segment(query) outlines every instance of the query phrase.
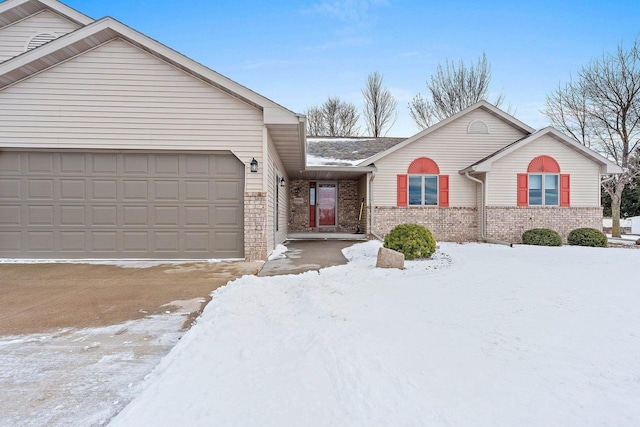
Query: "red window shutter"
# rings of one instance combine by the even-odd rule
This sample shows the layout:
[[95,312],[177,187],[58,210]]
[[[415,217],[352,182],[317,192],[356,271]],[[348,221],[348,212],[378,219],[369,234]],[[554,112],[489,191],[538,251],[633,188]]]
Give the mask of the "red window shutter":
[[408,174],[398,174],[397,177],[397,206],[407,206],[408,202],[407,203],[408,197]]
[[560,174],[560,207],[570,207],[570,174]]
[[449,207],[449,175],[439,175],[439,205],[442,207]]
[[517,206],[528,206],[528,174],[524,173],[525,174],[517,174]]

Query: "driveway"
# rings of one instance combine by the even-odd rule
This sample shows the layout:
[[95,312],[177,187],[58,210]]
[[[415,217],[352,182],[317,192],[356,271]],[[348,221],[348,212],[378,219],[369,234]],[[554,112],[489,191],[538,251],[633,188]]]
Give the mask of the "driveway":
[[260,267],[260,263],[224,262],[220,263],[199,263],[164,265],[146,268],[126,268],[110,265],[80,264],[0,264],[0,335],[33,333],[68,327],[80,328],[111,325],[173,310],[167,303],[204,298],[202,304],[194,310],[196,316],[209,299],[211,292],[229,281],[246,274],[256,274]]
[[102,425],[123,408],[136,393],[142,381],[177,342],[208,301],[213,290],[245,274],[256,274],[262,263],[198,263],[163,265],[146,268],[126,268],[110,265],[78,264],[0,264],[0,391],[0,426],[81,425]]

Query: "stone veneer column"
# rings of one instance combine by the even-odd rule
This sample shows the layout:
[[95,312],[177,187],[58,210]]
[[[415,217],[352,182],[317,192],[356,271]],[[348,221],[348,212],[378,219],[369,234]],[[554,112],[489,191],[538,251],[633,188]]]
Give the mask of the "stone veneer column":
[[244,244],[245,260],[252,261],[266,260],[267,256],[267,192],[244,192]]

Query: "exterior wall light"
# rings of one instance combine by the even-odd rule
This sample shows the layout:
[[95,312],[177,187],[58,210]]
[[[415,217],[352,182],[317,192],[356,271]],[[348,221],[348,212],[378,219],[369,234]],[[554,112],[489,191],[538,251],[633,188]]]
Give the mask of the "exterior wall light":
[[250,163],[250,170],[253,174],[254,173],[258,172],[258,162],[254,157]]
[[280,180],[280,185],[281,187],[285,187],[285,181],[284,177],[281,177]]

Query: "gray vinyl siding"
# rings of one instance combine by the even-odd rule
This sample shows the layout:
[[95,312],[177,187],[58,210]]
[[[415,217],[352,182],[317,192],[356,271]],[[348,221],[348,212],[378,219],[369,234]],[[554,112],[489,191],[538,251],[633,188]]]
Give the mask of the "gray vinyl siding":
[[570,174],[570,203],[572,207],[595,207],[600,206],[600,169],[598,165],[588,158],[553,138],[549,136],[543,136],[508,155],[494,162],[491,170],[488,174],[489,188],[487,205],[492,206],[517,206],[517,173],[526,173],[530,162],[536,157],[543,155],[551,156],[558,162],[562,174]]
[[[268,140],[268,180],[267,187],[268,191],[267,204],[268,213],[267,236],[267,244],[268,252],[272,251],[276,245],[285,241],[288,233],[288,193],[289,183],[283,167],[272,140],[269,135]],[[279,196],[278,209],[278,230],[275,229],[275,202],[276,192]],[[285,178],[285,187],[279,187],[277,192],[276,176]]]
[[[476,184],[457,172],[503,147],[521,138],[525,134],[482,109],[476,109],[439,129],[377,161],[376,165],[377,169],[374,188],[374,202],[376,206],[395,206],[397,202],[397,174],[406,174],[412,161],[420,157],[429,157],[438,164],[441,174],[449,175],[449,194],[451,207],[476,207]],[[488,126],[489,134],[471,134],[467,132],[469,125],[475,120],[481,120]]]
[[0,29],[0,63],[24,52],[27,44],[30,39],[37,34],[44,32],[53,33],[59,37],[69,33],[79,28],[79,25],[72,22],[49,10],[45,10],[13,24]]
[[263,191],[263,115],[261,111],[202,81],[178,69],[150,54],[120,39],[116,39],[97,48],[6,88],[0,92],[0,147],[169,150],[230,150],[247,166],[254,156],[260,163],[259,173],[246,173],[245,191]]

